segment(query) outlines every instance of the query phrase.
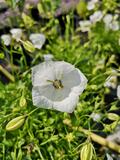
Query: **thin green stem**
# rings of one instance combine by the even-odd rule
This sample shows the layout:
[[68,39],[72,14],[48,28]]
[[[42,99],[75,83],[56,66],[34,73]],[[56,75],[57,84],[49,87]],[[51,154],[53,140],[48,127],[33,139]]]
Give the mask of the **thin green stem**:
[[33,113],[40,108],[35,108],[35,109],[31,111],[31,112],[26,115],[27,116],[31,115]]
[[10,74],[7,70],[2,67],[2,65],[0,65],[0,70],[7,78],[13,82],[15,82],[15,80],[14,76]]

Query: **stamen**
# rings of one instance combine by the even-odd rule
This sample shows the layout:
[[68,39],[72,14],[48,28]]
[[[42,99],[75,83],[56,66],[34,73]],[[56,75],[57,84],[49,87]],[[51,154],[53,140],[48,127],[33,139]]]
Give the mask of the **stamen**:
[[48,80],[46,81],[51,82],[56,89],[60,89],[64,87],[62,84],[61,80],[59,80],[55,79],[57,80],[52,81],[54,80]]
[[57,89],[59,89],[63,88],[63,86],[61,80],[57,80],[57,79],[53,82],[53,86]]

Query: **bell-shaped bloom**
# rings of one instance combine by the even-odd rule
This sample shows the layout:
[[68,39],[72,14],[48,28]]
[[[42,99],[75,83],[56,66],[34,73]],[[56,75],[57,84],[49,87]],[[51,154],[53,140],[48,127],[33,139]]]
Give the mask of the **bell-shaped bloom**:
[[47,61],[49,62],[44,62],[32,68],[32,85],[33,83],[32,96],[33,104],[36,106],[43,108],[50,109],[54,109],[62,112],[66,112],[71,113],[75,108],[77,104],[79,99],[79,95],[82,93],[85,88],[87,84],[87,80],[86,78],[80,70],[76,68],[72,65],[66,62],[62,61],[57,61],[55,62],[51,61]]
[[94,23],[98,22],[102,19],[103,15],[102,11],[99,10],[99,11],[94,12],[94,14],[90,16],[90,20],[93,24]]
[[30,40],[33,44],[35,48],[40,49],[41,49],[44,44],[46,39],[44,34],[34,33],[32,33],[29,38]]
[[22,29],[18,28],[14,28],[10,30],[11,35],[12,33],[12,38],[16,40],[18,43],[20,39],[21,39],[22,35]]
[[5,34],[1,36],[2,42],[3,40],[4,45],[9,46],[11,42],[11,36],[9,34]]
[[88,10],[93,10],[95,8],[95,4],[99,1],[97,0],[92,0],[88,2],[87,7]]
[[106,14],[103,19],[104,23],[107,25],[109,25],[112,21],[113,17],[112,14]]
[[117,18],[117,15],[114,16],[110,14],[106,14],[103,19],[104,23],[105,23],[105,27],[108,29],[110,29],[114,31],[120,30],[119,29],[119,24],[117,20],[118,16]]
[[86,32],[90,31],[91,23],[89,20],[84,20],[79,22],[80,28],[82,32]]

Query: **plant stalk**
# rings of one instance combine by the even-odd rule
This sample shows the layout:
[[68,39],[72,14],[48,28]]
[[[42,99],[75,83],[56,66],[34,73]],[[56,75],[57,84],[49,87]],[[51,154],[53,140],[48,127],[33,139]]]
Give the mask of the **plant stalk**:
[[81,127],[80,127],[77,129],[81,132],[82,132],[87,135],[90,136],[91,139],[95,142],[96,142],[101,145],[109,148],[112,150],[116,151],[116,152],[120,153],[120,145],[117,144],[111,141],[109,141],[106,139],[88,130],[84,129]]

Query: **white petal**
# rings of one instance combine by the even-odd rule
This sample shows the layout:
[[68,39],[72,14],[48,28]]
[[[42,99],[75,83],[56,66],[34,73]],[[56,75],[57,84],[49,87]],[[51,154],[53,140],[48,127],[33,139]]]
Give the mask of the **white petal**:
[[5,34],[1,36],[1,38],[6,46],[9,46],[11,42],[11,36],[9,34]]
[[21,39],[22,35],[22,29],[18,28],[14,28],[10,30],[10,34],[11,33],[13,38],[17,41],[19,41]]
[[89,10],[93,10],[95,7],[95,3],[91,1],[89,3],[88,1],[87,8]]
[[113,160],[113,158],[108,154],[106,154],[107,160]]
[[101,20],[103,16],[103,13],[101,11],[97,11],[92,15],[90,17],[90,21],[93,23],[95,23]]
[[56,89],[55,92],[54,96],[53,101],[58,101],[58,102],[63,100],[68,97],[71,92],[71,88],[64,87],[60,89]]
[[34,33],[32,34],[31,34],[29,38],[33,44],[35,48],[39,49],[43,48],[42,47],[45,42],[45,35],[44,34]]
[[119,25],[118,21],[113,21],[110,25],[110,30],[111,28],[114,32],[115,31],[119,30]]
[[33,87],[34,91],[36,90],[37,93],[39,93],[39,95],[44,97],[52,101],[54,101],[55,94],[55,92],[56,94],[55,89],[52,84],[48,84],[50,85],[38,86]]
[[33,105],[37,106],[41,108],[52,109],[53,105],[53,102],[48,99],[45,97],[40,95],[39,90],[36,89],[36,87],[33,87],[32,92],[32,97]]
[[52,62],[48,63],[46,62],[44,62],[32,68],[32,82],[33,86],[39,86],[47,83],[48,85],[48,81],[46,80],[54,80],[55,79],[54,66]]
[[79,98],[79,96],[73,93],[71,93],[70,96],[63,100],[64,101],[58,102],[54,102],[53,108],[59,111],[64,112],[72,113],[74,110],[78,102]]
[[80,28],[82,32],[85,32],[90,31],[91,23],[89,20],[83,20],[79,22]]
[[111,24],[113,17],[111,14],[106,14],[104,18],[103,19],[104,23],[108,25],[109,25],[110,22]]

